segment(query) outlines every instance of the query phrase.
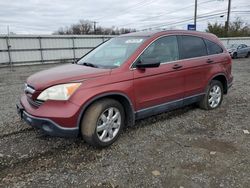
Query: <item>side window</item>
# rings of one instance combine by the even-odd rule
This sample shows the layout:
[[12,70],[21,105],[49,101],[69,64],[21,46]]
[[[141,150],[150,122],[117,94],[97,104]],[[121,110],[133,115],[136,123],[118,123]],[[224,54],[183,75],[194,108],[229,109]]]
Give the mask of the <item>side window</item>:
[[182,59],[198,57],[207,55],[207,52],[205,44],[202,38],[193,36],[189,36],[185,35],[180,37],[181,43],[180,41],[181,57]]
[[204,39],[205,42],[207,47],[208,53],[208,55],[216,54],[223,53],[223,49],[217,44],[213,42],[206,39]]
[[152,43],[143,53],[139,58],[140,60],[145,59],[152,59],[150,58],[156,59],[156,60],[161,62],[161,63],[178,60],[179,58],[179,53],[178,48],[177,37],[175,36],[167,36],[159,39]]

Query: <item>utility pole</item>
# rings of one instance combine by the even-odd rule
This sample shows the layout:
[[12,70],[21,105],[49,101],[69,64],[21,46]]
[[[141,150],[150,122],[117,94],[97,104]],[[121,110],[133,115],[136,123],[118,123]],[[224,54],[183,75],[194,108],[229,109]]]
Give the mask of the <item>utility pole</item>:
[[10,49],[11,47],[9,37],[10,39],[10,32],[9,25],[7,26],[7,30],[6,43],[8,52],[9,60],[10,68],[12,72],[13,70],[11,55]]
[[227,21],[225,23],[225,33],[227,37],[228,35],[229,26],[230,22],[230,18],[231,6],[231,0],[228,0],[228,6],[227,17]]
[[196,28],[197,18],[197,0],[195,0],[195,8],[194,15],[194,19],[195,31],[197,27]]
[[94,26],[94,34],[96,34],[96,24],[99,23],[95,21],[93,22]]

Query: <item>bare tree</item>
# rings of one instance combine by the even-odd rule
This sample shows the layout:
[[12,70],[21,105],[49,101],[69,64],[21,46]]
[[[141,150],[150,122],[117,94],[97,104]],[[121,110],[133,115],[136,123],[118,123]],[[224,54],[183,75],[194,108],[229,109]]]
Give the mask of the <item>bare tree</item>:
[[92,34],[93,32],[92,31],[93,27],[91,22],[87,20],[88,21],[84,20],[80,20],[79,22],[79,26],[80,28],[81,34]]
[[122,28],[120,29],[114,26],[113,26],[110,28],[105,28],[100,26],[96,27],[95,32],[94,29],[94,25],[93,27],[94,22],[93,21],[85,20],[80,20],[77,24],[73,24],[69,27],[62,28],[62,27],[58,29],[59,30],[55,32],[52,34],[67,35],[73,34],[78,35],[87,35],[91,34],[104,35],[117,35],[133,32],[137,31],[135,30],[137,29],[126,28]]
[[81,29],[79,24],[74,24],[71,26],[72,34],[80,35],[81,33]]

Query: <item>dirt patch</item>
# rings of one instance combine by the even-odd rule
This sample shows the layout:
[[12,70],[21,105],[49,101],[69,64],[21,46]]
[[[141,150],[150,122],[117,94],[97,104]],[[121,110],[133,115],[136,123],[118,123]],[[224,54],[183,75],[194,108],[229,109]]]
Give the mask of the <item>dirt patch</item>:
[[193,162],[195,163],[187,163],[180,165],[180,169],[181,168],[185,170],[188,170],[198,172],[202,172],[208,169],[207,168],[207,167],[205,163],[197,162]]
[[192,142],[192,144],[193,147],[196,147],[208,150],[209,151],[214,151],[223,153],[227,153],[236,152],[237,150],[237,149],[232,142],[229,142],[217,140],[213,139],[214,140],[199,139]]

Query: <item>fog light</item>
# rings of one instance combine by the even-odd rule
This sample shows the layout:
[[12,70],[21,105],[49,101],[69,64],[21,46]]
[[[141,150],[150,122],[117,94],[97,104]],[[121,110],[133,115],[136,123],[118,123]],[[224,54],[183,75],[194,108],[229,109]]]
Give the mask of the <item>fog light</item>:
[[25,120],[29,125],[32,125],[32,119],[28,117],[26,117]]
[[44,125],[43,123],[42,128],[45,132],[52,132],[53,130],[49,127],[51,126],[49,126],[45,124]]

